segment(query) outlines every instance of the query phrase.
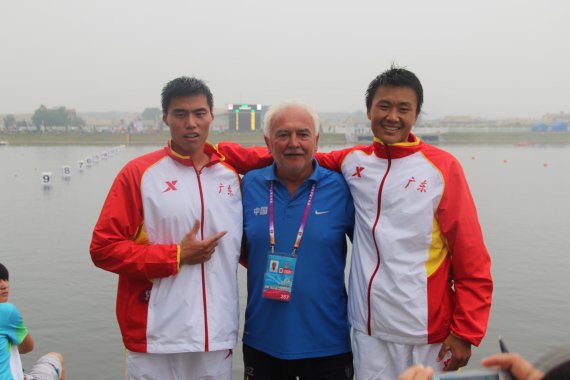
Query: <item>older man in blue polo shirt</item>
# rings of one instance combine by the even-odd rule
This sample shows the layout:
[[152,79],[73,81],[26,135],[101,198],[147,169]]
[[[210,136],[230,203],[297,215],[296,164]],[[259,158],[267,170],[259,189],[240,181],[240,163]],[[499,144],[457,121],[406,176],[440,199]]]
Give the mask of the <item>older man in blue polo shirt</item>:
[[318,141],[318,115],[307,105],[297,102],[286,102],[270,108],[265,117],[265,141],[274,159],[274,164],[247,174],[243,179],[244,236],[247,250],[248,284],[248,296],[243,341],[245,375],[246,379],[263,379],[286,378],[353,379],[353,370],[347,313],[347,298],[344,279],[347,249],[346,235],[351,237],[354,223],[354,207],[349,190],[341,175],[320,167],[314,158]]

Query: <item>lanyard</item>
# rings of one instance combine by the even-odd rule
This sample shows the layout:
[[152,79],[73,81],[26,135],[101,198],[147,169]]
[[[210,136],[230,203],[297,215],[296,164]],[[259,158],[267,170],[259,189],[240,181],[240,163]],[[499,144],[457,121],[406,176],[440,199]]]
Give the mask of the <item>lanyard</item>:
[[[313,183],[307,202],[298,232],[296,240],[292,252],[292,256],[295,256],[296,250],[299,248],[304,229],[309,212],[312,202],[315,191],[316,185],[317,184]],[[271,180],[269,191],[269,229],[271,252],[274,253],[275,251],[275,241],[274,218],[274,184]]]

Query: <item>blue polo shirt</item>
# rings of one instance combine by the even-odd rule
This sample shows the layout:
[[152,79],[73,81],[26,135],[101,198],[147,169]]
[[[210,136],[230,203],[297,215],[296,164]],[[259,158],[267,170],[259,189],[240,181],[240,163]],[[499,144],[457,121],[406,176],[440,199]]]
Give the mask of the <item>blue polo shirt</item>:
[[[277,358],[291,360],[337,355],[351,351],[347,310],[347,296],[344,279],[347,249],[346,235],[352,236],[354,221],[354,206],[348,187],[341,175],[323,168],[314,160],[314,172],[296,191],[292,198],[284,184],[276,177],[274,164],[265,168],[249,172],[243,179],[244,234],[248,253],[247,277],[248,281],[248,293],[243,340],[244,344]],[[269,189],[271,180],[274,182],[274,219],[276,243],[275,252],[291,252],[293,248],[312,185],[316,183],[316,189],[298,251],[291,300],[286,302],[263,298],[262,293],[269,250]]]

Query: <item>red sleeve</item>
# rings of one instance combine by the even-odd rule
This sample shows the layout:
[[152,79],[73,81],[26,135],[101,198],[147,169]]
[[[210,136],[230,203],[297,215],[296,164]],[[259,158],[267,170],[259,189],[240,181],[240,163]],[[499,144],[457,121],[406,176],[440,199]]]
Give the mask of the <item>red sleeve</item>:
[[273,162],[273,158],[266,147],[259,146],[249,147],[244,147],[237,143],[227,142],[220,142],[215,148],[225,162],[232,166],[239,174],[244,174],[251,170],[268,166]]
[[105,201],[99,218],[95,226],[90,247],[91,257],[95,265],[105,270],[130,277],[150,279],[170,276],[178,272],[178,246],[174,244],[149,244],[145,235],[143,222],[144,218],[140,188],[140,183],[143,171],[130,163],[119,173],[112,186]]
[[315,157],[320,166],[336,172],[341,172],[341,166],[343,161],[347,154],[355,150],[356,146],[351,148],[348,148],[324,153],[322,152],[316,152]]
[[451,329],[453,333],[476,346],[479,345],[486,332],[491,305],[493,285],[490,269],[491,265],[489,254],[485,246],[474,202],[462,169],[458,161],[453,158],[442,166],[438,165],[442,171],[445,179],[445,189],[437,211],[437,215],[443,234],[447,241],[451,257],[451,267],[453,276],[456,304],[451,323]]

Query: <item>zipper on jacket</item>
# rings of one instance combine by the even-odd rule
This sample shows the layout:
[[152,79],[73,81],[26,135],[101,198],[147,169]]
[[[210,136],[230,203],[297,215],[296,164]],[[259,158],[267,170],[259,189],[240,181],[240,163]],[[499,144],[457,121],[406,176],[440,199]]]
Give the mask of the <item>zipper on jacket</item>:
[[[205,346],[204,349],[205,352],[209,352],[208,316],[207,311],[207,298],[205,276],[205,264],[201,262],[202,290],[204,321]],[[201,181],[201,175],[202,169],[198,171],[195,166],[194,168],[197,178],[200,197],[201,207],[201,211],[200,230],[201,240],[204,240],[204,217],[205,213],[204,208],[204,202],[202,186]]]
[[373,282],[376,275],[379,269],[380,263],[380,251],[378,243],[376,237],[375,231],[379,221],[380,215],[382,194],[385,181],[390,170],[391,166],[391,160],[390,151],[388,145],[384,145],[387,155],[388,164],[385,172],[382,179],[378,190],[377,203],[377,209],[376,218],[373,226],[371,231],[376,251],[377,263],[375,269],[370,278],[368,286],[367,299],[368,312],[367,325],[368,335],[371,336],[371,320],[372,316],[371,307],[371,291]]

